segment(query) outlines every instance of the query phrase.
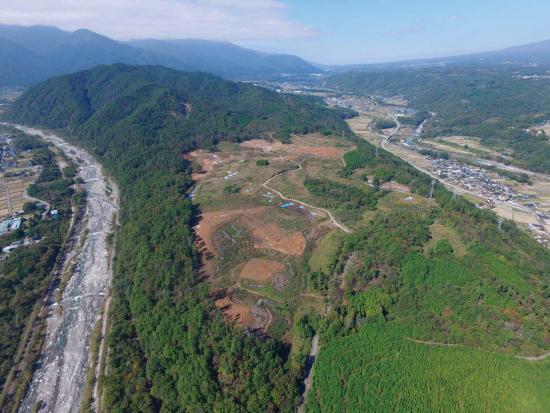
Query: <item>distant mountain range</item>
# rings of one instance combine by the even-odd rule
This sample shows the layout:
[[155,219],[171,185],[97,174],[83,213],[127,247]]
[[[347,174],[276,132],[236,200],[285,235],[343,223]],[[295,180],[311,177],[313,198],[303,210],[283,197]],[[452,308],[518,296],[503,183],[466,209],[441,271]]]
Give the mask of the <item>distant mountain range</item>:
[[401,61],[382,63],[339,65],[317,65],[323,70],[334,73],[341,73],[355,71],[362,71],[376,69],[383,69],[430,66],[459,64],[468,65],[485,65],[489,64],[498,65],[550,65],[550,39],[543,41],[492,51],[460,55],[434,58],[405,60]]
[[168,40],[146,39],[120,42],[86,29],[70,32],[49,26],[29,26],[0,25],[0,86],[28,86],[54,76],[91,68],[101,64],[122,63],[136,65],[160,65],[184,71],[201,71],[232,79],[244,79],[268,77],[285,74],[304,75],[321,72],[343,72],[402,67],[416,67],[449,64],[536,64],[550,65],[550,40],[490,52],[430,59],[422,59],[380,64],[361,64],[338,66],[314,65],[295,55],[263,53],[225,42],[190,39]]
[[143,65],[161,65],[181,70],[192,71],[204,71],[230,78],[259,77],[276,75],[285,73],[304,74],[317,72],[320,70],[297,56],[266,54],[243,48],[230,43],[201,40],[139,40],[123,43],[85,29],[69,32],[51,26],[20,26],[0,25],[0,86],[27,86],[56,75],[87,69],[102,64],[121,63]]

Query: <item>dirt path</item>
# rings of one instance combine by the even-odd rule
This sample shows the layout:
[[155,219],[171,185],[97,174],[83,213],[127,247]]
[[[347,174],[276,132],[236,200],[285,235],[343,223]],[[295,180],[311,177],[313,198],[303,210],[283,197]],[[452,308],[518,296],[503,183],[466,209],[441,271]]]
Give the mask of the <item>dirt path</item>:
[[306,370],[307,374],[304,380],[304,392],[302,396],[302,401],[298,409],[298,413],[303,413],[306,400],[307,400],[307,395],[312,386],[313,374],[313,369],[314,363],[318,353],[320,347],[318,343],[320,337],[316,334],[312,340],[310,352],[308,358],[306,362]]
[[545,359],[550,357],[550,352],[548,353],[546,353],[539,356],[515,356],[516,358],[529,361],[541,361]]
[[[408,337],[406,339],[412,342],[427,345],[435,346],[458,347],[469,347],[465,346],[459,344],[445,343],[430,341],[419,340]],[[523,356],[515,355],[514,357],[518,359],[530,361],[542,361],[550,357],[550,352],[537,356]]]
[[282,199],[286,201],[296,202],[313,209],[321,211],[327,214],[330,218],[333,224],[345,232],[349,233],[353,232],[348,228],[338,222],[331,213],[331,212],[323,208],[317,207],[309,204],[300,200],[290,198],[286,196],[277,190],[269,186],[269,183],[274,179],[294,171],[301,170],[302,168],[301,164],[297,163],[296,162],[297,168],[286,171],[281,172],[273,176],[263,183],[262,186],[270,191],[275,193]]
[[[44,345],[37,369],[20,407],[20,412],[34,412],[38,402],[43,402],[39,412],[79,412],[83,387],[88,365],[89,343],[94,324],[97,322],[100,309],[110,284],[112,273],[109,263],[109,251],[107,237],[111,230],[111,224],[118,208],[118,192],[115,184],[107,180],[99,163],[84,150],[69,144],[59,137],[31,128],[16,126],[22,131],[39,136],[63,150],[74,161],[80,163],[79,174],[83,179],[88,196],[84,216],[85,227],[82,232],[88,232],[81,250],[72,251],[76,265],[60,301],[51,303]],[[107,182],[112,189],[112,196],[107,195]]]

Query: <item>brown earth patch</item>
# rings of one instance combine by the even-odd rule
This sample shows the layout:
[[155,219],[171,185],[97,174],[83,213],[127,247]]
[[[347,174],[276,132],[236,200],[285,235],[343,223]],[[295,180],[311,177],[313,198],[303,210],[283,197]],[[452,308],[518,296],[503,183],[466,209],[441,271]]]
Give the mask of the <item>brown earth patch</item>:
[[263,259],[253,258],[245,264],[240,273],[240,277],[250,280],[264,283],[269,281],[276,275],[284,271],[285,267],[282,263],[267,259]]
[[306,248],[306,240],[302,232],[299,231],[289,234],[284,231],[277,225],[273,223],[266,224],[264,218],[265,213],[271,207],[257,207],[234,210],[220,211],[212,211],[202,213],[200,222],[194,229],[197,236],[198,246],[202,253],[204,259],[204,270],[207,275],[212,275],[211,271],[214,263],[213,259],[217,254],[214,238],[215,233],[222,225],[238,219],[250,230],[254,243],[254,248],[261,249],[271,249],[292,256],[301,256]]
[[502,313],[507,316],[510,321],[514,321],[519,322],[521,321],[521,318],[517,310],[513,308],[504,308],[503,310],[502,308]]
[[312,146],[292,144],[284,144],[278,141],[269,142],[265,140],[258,139],[254,139],[242,143],[241,145],[247,148],[260,149],[265,152],[281,151],[301,155],[310,155],[327,158],[340,158],[346,150],[340,148],[324,146]]
[[265,211],[268,207],[258,207],[256,208],[251,208],[235,210],[203,212],[201,215],[200,223],[195,226],[195,231],[199,238],[203,242],[205,247],[211,254],[215,254],[215,248],[212,240],[214,234],[219,227],[226,223],[236,219],[241,216],[245,216],[251,218],[255,217]]
[[209,176],[214,169],[216,164],[220,163],[219,155],[210,153],[204,150],[195,150],[195,151],[184,154],[184,158],[191,162],[195,162],[200,166],[201,170],[192,174],[192,179],[196,181],[202,180]]
[[273,320],[273,316],[268,308],[263,304],[263,300],[259,300],[255,303],[241,302],[241,299],[236,299],[229,294],[220,298],[215,301],[215,305],[222,311],[224,318],[227,322],[234,322],[239,326],[255,330],[259,329],[266,331],[269,327]]
[[256,326],[256,321],[253,315],[250,307],[245,305],[233,302],[228,296],[222,298],[215,301],[215,305],[223,311],[224,317],[227,321],[233,321],[242,326],[251,327]]
[[381,188],[385,190],[391,190],[395,191],[402,192],[410,193],[410,190],[408,186],[399,183],[394,181],[390,181],[392,182],[386,182],[381,185]]
[[453,311],[450,307],[447,307],[443,310],[442,315],[443,317],[447,319],[451,317],[452,316],[454,312]]
[[279,227],[275,224],[269,223],[257,227],[253,229],[252,234],[254,241],[254,247],[260,249],[266,248],[281,252],[288,255],[297,256],[301,256],[306,248],[306,241],[302,232],[298,231],[291,234],[287,234]]

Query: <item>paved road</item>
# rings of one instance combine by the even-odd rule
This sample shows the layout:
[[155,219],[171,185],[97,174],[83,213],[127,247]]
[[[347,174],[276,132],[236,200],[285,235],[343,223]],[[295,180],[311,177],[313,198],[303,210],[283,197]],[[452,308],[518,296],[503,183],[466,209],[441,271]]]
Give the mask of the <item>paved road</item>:
[[302,402],[298,409],[298,413],[302,413],[304,410],[305,403],[307,399],[307,395],[312,386],[313,376],[313,366],[319,350],[319,345],[318,343],[319,337],[316,333],[312,340],[311,347],[308,359],[306,363],[306,370],[307,372],[306,377],[304,380],[304,392],[302,396]]
[[[50,307],[46,336],[38,368],[34,373],[33,378],[20,408],[20,412],[32,412],[38,401],[42,401],[43,407],[38,411],[59,413],[72,412],[79,412],[84,382],[88,365],[89,342],[92,330],[99,316],[99,311],[108,289],[112,275],[109,260],[107,240],[118,205],[118,192],[114,183],[109,183],[113,191],[112,196],[107,196],[106,178],[99,163],[85,151],[67,143],[62,139],[35,129],[17,126],[21,130],[28,133],[39,135],[49,142],[59,147],[75,162],[80,162],[79,173],[85,183],[88,199],[84,217],[88,234],[81,249],[73,252],[76,264],[72,275],[65,289],[60,303],[53,303]],[[62,312],[56,309],[61,304]]]

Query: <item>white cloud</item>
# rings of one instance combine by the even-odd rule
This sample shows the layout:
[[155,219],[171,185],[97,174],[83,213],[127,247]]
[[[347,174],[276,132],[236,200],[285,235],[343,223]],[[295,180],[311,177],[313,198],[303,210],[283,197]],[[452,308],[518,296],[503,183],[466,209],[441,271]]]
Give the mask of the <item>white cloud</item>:
[[298,23],[289,18],[285,5],[279,0],[24,0],[0,0],[0,23],[28,25],[39,24],[54,25],[67,30],[87,28],[117,39],[125,39],[151,37],[156,38],[188,38],[221,39],[234,41],[281,40],[310,37],[316,35],[312,28]]

